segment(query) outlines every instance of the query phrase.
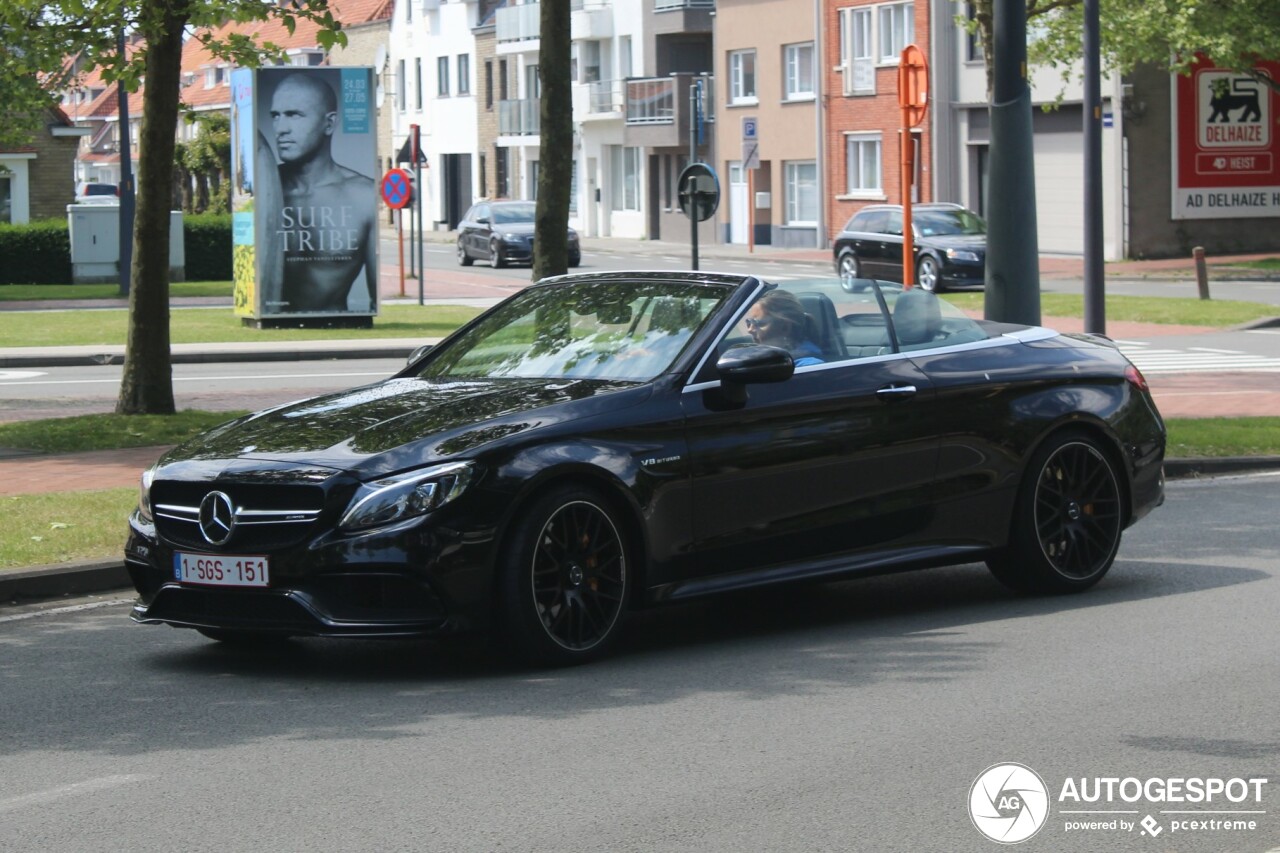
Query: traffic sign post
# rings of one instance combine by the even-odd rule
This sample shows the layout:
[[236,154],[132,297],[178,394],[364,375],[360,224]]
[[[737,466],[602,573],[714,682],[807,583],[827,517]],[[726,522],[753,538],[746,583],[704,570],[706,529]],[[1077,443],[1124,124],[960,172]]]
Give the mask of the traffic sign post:
[[760,164],[759,149],[759,125],[756,117],[749,116],[742,119],[742,167],[746,171],[748,186],[747,190],[748,204],[747,222],[748,240],[748,252],[754,252],[754,222],[755,218],[754,191],[754,171],[758,169]]
[[720,193],[718,179],[710,166],[703,163],[691,163],[681,173],[678,180],[678,195],[680,208],[690,219],[691,227],[692,269],[698,271],[698,222],[705,221],[713,215],[718,207]]
[[898,102],[901,110],[902,124],[900,139],[903,222],[903,289],[910,289],[914,283],[914,238],[912,218],[912,189],[915,167],[914,139],[909,131],[923,122],[927,106],[928,66],[924,53],[917,45],[911,44],[902,49],[898,70]]
[[404,252],[404,245],[402,224],[403,210],[412,200],[412,185],[408,173],[400,169],[390,169],[383,176],[380,188],[381,195],[385,203],[395,211],[399,251],[400,297],[405,297]]

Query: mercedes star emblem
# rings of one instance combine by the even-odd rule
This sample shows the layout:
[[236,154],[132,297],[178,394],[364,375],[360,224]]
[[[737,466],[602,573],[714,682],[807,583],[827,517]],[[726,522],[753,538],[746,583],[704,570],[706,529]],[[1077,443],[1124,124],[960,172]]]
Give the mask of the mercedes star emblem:
[[215,546],[223,545],[231,538],[235,525],[235,511],[230,497],[223,492],[215,491],[206,494],[199,507],[199,528],[206,541]]

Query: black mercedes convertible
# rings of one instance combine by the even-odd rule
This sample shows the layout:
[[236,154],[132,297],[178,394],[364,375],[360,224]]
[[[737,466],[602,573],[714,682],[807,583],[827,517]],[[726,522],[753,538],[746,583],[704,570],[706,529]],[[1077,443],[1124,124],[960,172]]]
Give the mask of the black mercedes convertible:
[[606,652],[635,608],[750,587],[984,561],[1000,581],[1024,593],[1068,593],[1094,586],[1113,564],[1125,529],[1163,501],[1165,429],[1142,375],[1107,338],[975,320],[923,289],[867,280],[851,292],[837,280],[771,283],[761,278],[709,273],[632,272],[564,276],[535,284],[490,309],[385,381],[256,413],[224,424],[169,452],[145,473],[126,548],[126,563],[139,595],[133,619],[190,628],[222,642],[254,643],[294,636],[409,637],[491,629],[533,661],[562,665]]

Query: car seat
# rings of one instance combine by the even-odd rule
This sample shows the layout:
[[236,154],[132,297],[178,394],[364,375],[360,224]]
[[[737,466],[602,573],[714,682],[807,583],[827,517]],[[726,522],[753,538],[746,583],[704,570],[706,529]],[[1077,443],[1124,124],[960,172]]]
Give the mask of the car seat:
[[936,296],[918,288],[911,288],[903,292],[896,300],[893,313],[893,324],[900,350],[917,349],[930,345],[940,333],[942,325],[941,309]]
[[824,361],[842,361],[848,358],[840,331],[839,322],[831,299],[821,292],[797,292],[796,296],[808,317],[813,342],[819,347]]

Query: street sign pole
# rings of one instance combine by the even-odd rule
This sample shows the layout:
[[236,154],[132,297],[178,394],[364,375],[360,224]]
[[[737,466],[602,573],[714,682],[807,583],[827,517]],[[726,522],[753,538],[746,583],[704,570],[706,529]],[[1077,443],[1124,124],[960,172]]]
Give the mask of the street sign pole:
[[[697,151],[697,123],[695,119],[698,108],[698,94],[701,86],[691,84],[689,88],[690,102],[689,143],[689,160],[690,164],[698,162]],[[690,214],[691,240],[691,270],[699,271],[698,220],[696,216]],[[691,195],[694,191],[692,174],[689,178],[691,184],[688,190]]]
[[755,116],[750,116],[742,118],[742,134],[743,142],[742,167],[747,173],[747,188],[748,210],[747,215],[748,249],[749,253],[754,253],[755,202],[754,179],[754,171],[759,167],[759,143],[758,122]]
[[411,124],[411,150],[415,177],[414,194],[414,202],[416,213],[418,242],[417,243],[418,299],[419,305],[423,305],[425,301],[424,284],[425,275],[424,256],[424,228],[422,198],[423,194],[420,145],[420,130],[418,124]]
[[914,141],[910,130],[923,122],[927,105],[928,67],[923,53],[915,44],[905,46],[901,53],[898,74],[898,99],[901,112],[900,153],[903,219],[903,239],[902,256],[904,289],[910,289],[914,283],[914,236],[912,216],[912,189],[914,180],[915,160]]

